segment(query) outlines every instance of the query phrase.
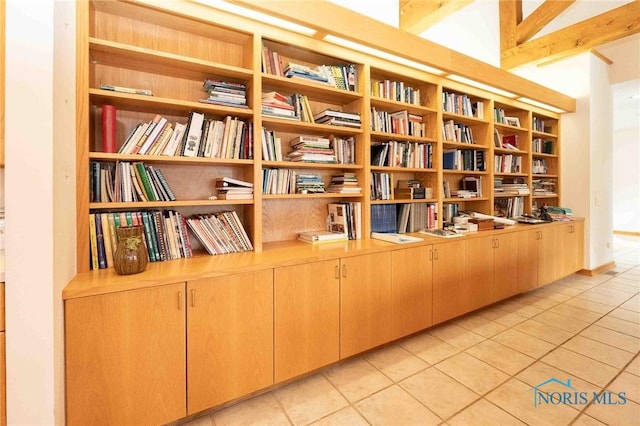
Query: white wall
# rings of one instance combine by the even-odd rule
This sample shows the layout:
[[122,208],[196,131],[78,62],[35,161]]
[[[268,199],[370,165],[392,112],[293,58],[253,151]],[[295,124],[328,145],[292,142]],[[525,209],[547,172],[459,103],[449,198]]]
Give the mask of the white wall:
[[7,0],[6,5],[6,80],[5,143],[6,258],[6,344],[7,422],[11,425],[46,425],[54,423],[54,349],[53,325],[55,300],[53,278],[54,249],[53,200],[53,2],[14,0]]
[[640,127],[619,129],[614,131],[613,155],[613,193],[612,197],[613,205],[613,230],[618,231],[640,233]]
[[5,176],[7,240],[6,260],[7,420],[10,425],[41,425],[64,424],[64,358],[62,289],[75,273],[75,2],[8,0],[7,4],[6,47],[6,161]]
[[591,159],[590,166],[590,221],[589,270],[613,261],[612,238],[613,224],[612,203],[613,173],[612,169],[613,137],[613,124],[612,99],[608,74],[608,65],[594,56],[590,56],[590,63],[590,138],[589,142]]

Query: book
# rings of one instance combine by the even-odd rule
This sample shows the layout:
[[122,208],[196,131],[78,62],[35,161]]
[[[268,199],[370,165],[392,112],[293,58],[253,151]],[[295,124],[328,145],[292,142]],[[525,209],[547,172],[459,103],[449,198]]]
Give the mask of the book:
[[147,89],[139,89],[127,87],[112,85],[105,84],[101,84],[99,89],[124,93],[142,95],[149,96],[153,96],[152,91]]
[[188,157],[196,157],[198,150],[202,133],[202,127],[204,119],[204,114],[196,112],[191,112],[190,115],[189,122],[188,131],[186,135],[184,149],[182,155]]
[[90,247],[90,267],[95,270],[99,269],[98,250],[97,238],[96,219],[95,220],[96,214],[94,213],[90,213],[89,218],[89,225]]
[[248,199],[252,199],[253,197],[253,193],[237,193],[239,192],[231,193],[226,193],[222,192],[224,193],[219,193],[217,194],[217,198],[223,200],[235,200]]
[[315,243],[325,242],[348,241],[348,236],[346,233],[342,233],[323,230],[319,230],[315,231],[308,231],[299,233],[298,239],[301,241]]
[[116,153],[116,107],[113,105],[102,105],[102,151],[106,153]]
[[234,185],[253,188],[253,183],[233,178],[229,177],[218,177],[215,179],[215,183],[217,187],[223,187],[227,186]]
[[398,244],[417,242],[423,241],[423,239],[418,237],[412,236],[396,233],[389,233],[371,232],[371,238]]

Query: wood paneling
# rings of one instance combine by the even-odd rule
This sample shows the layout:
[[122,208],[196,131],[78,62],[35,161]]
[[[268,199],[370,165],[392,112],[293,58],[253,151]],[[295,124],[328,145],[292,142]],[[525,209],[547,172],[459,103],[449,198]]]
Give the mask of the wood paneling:
[[445,242],[434,247],[433,276],[433,324],[437,324],[462,314],[466,312],[465,292],[466,282],[465,268],[466,258],[466,240]]

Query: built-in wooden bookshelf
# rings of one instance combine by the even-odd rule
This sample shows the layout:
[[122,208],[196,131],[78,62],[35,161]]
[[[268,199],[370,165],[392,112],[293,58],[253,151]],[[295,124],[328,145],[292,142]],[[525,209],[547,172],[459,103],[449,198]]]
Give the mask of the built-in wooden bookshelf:
[[[544,203],[559,204],[559,115],[533,106],[348,49],[261,24],[246,25],[244,18],[212,10],[212,18],[201,18],[201,6],[146,6],[123,2],[92,2],[78,7],[84,27],[79,31],[78,80],[78,191],[77,202],[79,271],[89,270],[89,212],[173,209],[185,216],[233,210],[242,221],[257,253],[268,249],[272,245],[295,241],[299,232],[325,228],[328,203],[343,201],[362,202],[362,223],[366,239],[371,228],[371,206],[378,204],[434,203],[439,218],[443,215],[443,203],[457,203],[462,210],[493,214],[495,200],[506,196],[493,191],[495,178],[526,183],[530,190],[542,180],[555,183],[556,195],[524,195],[524,212]],[[186,123],[191,111],[199,111],[209,118],[237,117],[252,125],[253,151],[248,159],[191,158],[154,155],[134,155],[103,152],[101,129],[102,105],[114,105],[117,112],[116,140],[119,147],[138,122],[150,120],[159,113],[171,122]],[[90,162],[142,161],[162,169],[178,198],[174,202],[89,203],[90,181],[86,168]],[[319,175],[328,187],[332,174],[354,172],[363,191],[359,194],[261,194],[263,169],[288,170]],[[272,117],[261,112],[261,96],[268,91],[288,96],[297,93],[307,97],[312,115],[328,109],[360,114],[361,127],[345,127]],[[323,164],[286,161],[290,141],[300,135],[354,139],[354,162]],[[266,51],[284,66],[290,62],[312,68],[322,65],[349,67],[355,72],[351,87],[344,89],[301,78],[289,78],[263,66]],[[428,199],[409,199],[392,196],[384,201],[371,196],[371,173],[388,173],[394,189],[399,181],[416,180],[433,191]],[[206,78],[244,84],[247,89],[247,108],[206,104],[198,101],[206,96],[201,87]],[[429,153],[429,160],[421,164],[375,163],[373,156],[377,146],[395,143]],[[227,176],[254,183],[255,190],[251,200],[211,200],[214,177]],[[261,141],[263,129],[272,132],[281,142],[282,162],[264,159]],[[417,133],[375,125],[381,121],[404,116],[421,123],[422,130]],[[463,181],[475,179],[480,183],[480,194],[474,198],[445,197],[444,184],[451,190],[462,189]],[[103,84],[152,90],[153,96],[116,92],[99,88]],[[452,152],[474,164],[451,167],[449,163]],[[195,255],[205,252],[193,238]],[[502,140],[517,141],[515,148],[502,145]],[[518,165],[503,170],[501,164],[507,161]],[[552,153],[544,152],[546,142]],[[456,137],[455,128],[463,129]]]

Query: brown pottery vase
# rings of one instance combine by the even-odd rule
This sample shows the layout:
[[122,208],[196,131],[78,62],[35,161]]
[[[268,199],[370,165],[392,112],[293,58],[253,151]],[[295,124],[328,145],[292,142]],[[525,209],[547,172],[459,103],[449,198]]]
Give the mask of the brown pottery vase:
[[114,267],[116,272],[121,275],[125,275],[138,273],[144,271],[148,261],[146,247],[143,240],[143,226],[126,226],[117,228],[118,244],[114,256]]

